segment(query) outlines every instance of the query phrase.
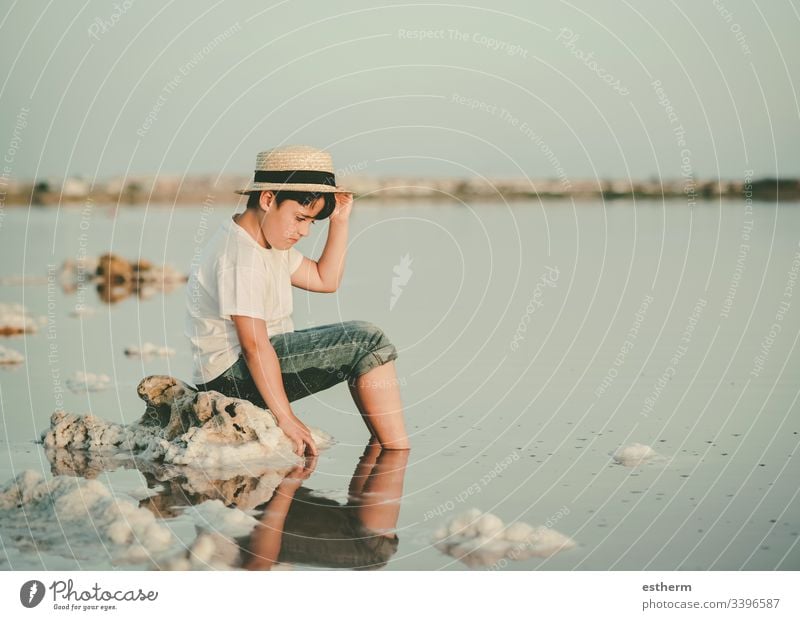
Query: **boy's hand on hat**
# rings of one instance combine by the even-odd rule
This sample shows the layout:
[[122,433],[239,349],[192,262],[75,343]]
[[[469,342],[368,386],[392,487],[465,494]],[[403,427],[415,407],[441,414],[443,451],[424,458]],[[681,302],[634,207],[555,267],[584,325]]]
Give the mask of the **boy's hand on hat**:
[[348,222],[353,203],[353,193],[335,193],[336,207],[330,217],[331,222]]

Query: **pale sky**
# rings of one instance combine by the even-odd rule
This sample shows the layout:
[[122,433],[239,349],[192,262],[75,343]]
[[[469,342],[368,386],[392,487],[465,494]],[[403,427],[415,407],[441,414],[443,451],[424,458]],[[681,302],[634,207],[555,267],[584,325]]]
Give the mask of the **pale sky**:
[[800,176],[800,8],[789,1],[585,1],[581,2],[481,1],[469,6],[442,3],[338,2],[151,1],[105,2],[47,2],[29,0],[3,3],[0,12],[2,144],[6,177],[23,179],[80,175],[88,179],[135,174],[250,174],[257,151],[282,143],[311,144],[332,150],[337,167],[368,175],[590,177],[681,177],[682,167],[700,177],[741,178],[748,169],[758,176]]

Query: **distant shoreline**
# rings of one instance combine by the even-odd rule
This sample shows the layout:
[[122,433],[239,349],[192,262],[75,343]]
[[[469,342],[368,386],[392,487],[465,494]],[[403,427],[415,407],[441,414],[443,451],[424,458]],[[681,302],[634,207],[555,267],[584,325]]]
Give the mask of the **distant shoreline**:
[[[750,199],[754,201],[787,202],[800,201],[800,179],[714,180],[699,181],[692,179],[632,181],[628,180],[591,180],[567,181],[560,179],[430,179],[411,177],[371,178],[346,176],[340,182],[362,200],[389,201],[399,200],[454,201],[482,200],[486,201],[575,199],[580,200],[685,199],[690,206],[694,202],[721,199]],[[193,205],[221,201],[234,203],[238,199],[233,190],[246,185],[249,178],[228,176],[214,178],[205,175],[185,178],[169,176],[154,177],[141,176],[116,179],[92,185],[83,179],[70,178],[63,181],[46,181],[22,183],[10,182],[0,186],[0,205],[35,205],[42,206],[90,202],[131,204],[168,203]]]

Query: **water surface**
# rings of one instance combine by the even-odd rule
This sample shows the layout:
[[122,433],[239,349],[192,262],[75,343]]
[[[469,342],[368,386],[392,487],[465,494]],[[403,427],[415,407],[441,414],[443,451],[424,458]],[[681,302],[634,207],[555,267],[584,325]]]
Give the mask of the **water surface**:
[[[508,563],[503,569],[702,569],[800,569],[797,447],[800,310],[796,287],[800,210],[797,206],[710,201],[691,208],[680,202],[564,202],[499,204],[357,203],[352,217],[350,247],[343,286],[332,296],[295,292],[296,327],[361,318],[381,325],[399,349],[398,369],[413,449],[405,469],[396,532],[400,542],[386,560],[385,569],[466,569],[465,565],[431,546],[432,532],[454,516],[474,506],[510,521],[547,524],[577,541],[577,548],[548,557]],[[183,335],[183,290],[105,304],[93,289],[69,295],[54,283],[1,286],[0,301],[24,303],[33,314],[51,318],[38,334],[1,340],[27,357],[25,365],[0,372],[3,425],[0,476],[4,482],[25,468],[51,474],[51,463],[35,443],[55,407],[129,424],[144,412],[134,389],[143,375],[165,373],[188,379],[192,365]],[[2,223],[2,276],[54,274],[65,258],[111,252],[187,269],[205,239],[235,207],[217,204],[213,209],[159,207],[36,209],[6,209]],[[295,403],[301,418],[332,433],[339,443],[323,455],[301,492],[344,506],[368,437],[344,385]],[[78,369],[112,376],[112,390],[79,394],[58,388]],[[652,446],[663,458],[636,468],[615,464],[610,454],[634,441]],[[93,473],[122,493],[146,484],[146,474],[133,466]],[[124,347],[148,341],[177,349],[175,357],[144,360],[125,358]],[[319,223],[297,249],[316,259],[324,244],[326,224]],[[68,315],[79,300],[98,311],[81,319]],[[300,566],[326,566],[322,543],[319,556],[291,561]]]

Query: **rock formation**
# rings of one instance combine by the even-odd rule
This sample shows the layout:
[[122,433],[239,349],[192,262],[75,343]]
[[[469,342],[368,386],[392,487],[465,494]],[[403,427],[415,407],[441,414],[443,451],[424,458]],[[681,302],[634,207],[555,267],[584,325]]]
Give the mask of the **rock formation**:
[[[293,452],[293,444],[278,426],[271,413],[243,400],[224,396],[217,392],[198,392],[188,385],[173,377],[157,375],[147,377],[140,382],[137,391],[147,406],[141,419],[130,425],[113,424],[91,415],[82,416],[57,410],[51,417],[51,427],[41,435],[45,447],[98,451],[130,451],[140,458],[201,468],[217,468],[224,470],[248,467],[248,463],[269,461],[277,464],[293,464],[303,460]],[[332,438],[321,431],[312,429],[312,436],[319,447],[329,446]]]
[[441,551],[458,559],[469,566],[493,566],[501,569],[509,560],[522,560],[534,557],[548,557],[561,551],[573,548],[576,544],[573,540],[557,531],[544,526],[535,527],[521,522],[512,523],[506,526],[500,518],[490,513],[482,513],[477,509],[472,509],[454,518],[444,527],[434,533],[434,545]]

